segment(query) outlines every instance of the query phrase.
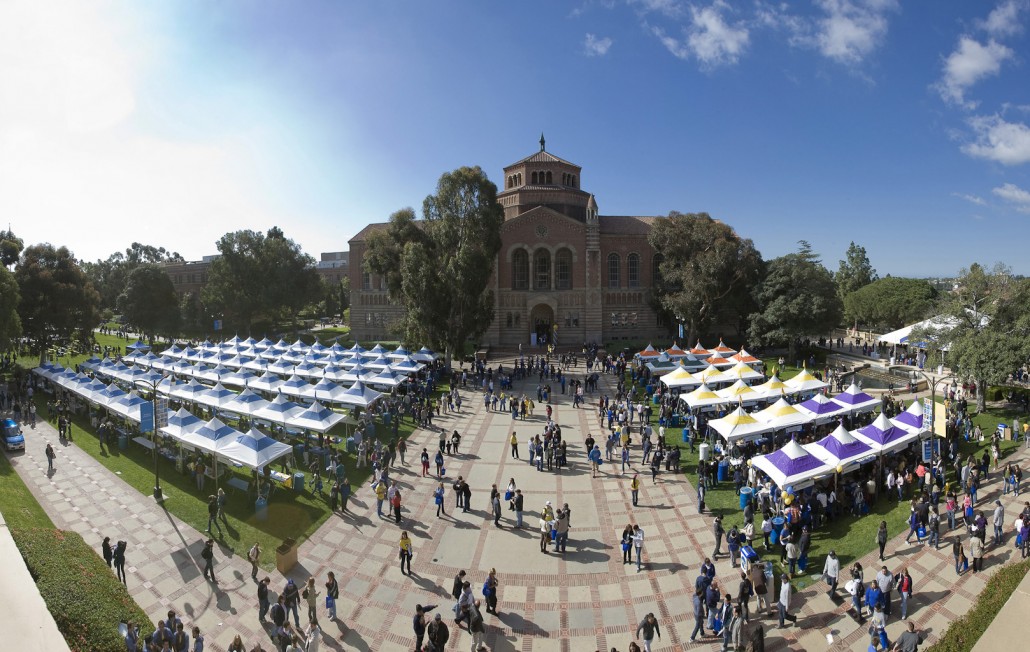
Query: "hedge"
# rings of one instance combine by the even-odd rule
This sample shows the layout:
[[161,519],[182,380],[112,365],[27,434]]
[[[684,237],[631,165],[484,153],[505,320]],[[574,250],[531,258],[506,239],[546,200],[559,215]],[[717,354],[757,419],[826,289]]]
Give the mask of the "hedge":
[[1005,400],[1008,393],[1012,393],[1015,400],[1019,400],[1022,395],[1026,394],[1030,394],[1030,390],[1026,388],[1015,386],[991,386],[988,390],[986,397],[987,401],[998,401]]
[[129,621],[140,625],[141,632],[154,630],[152,622],[128,594],[127,590],[96,552],[77,533],[45,528],[12,529],[12,535],[41,594],[71,650],[75,652],[114,652],[124,650],[126,645],[118,630],[118,622]]
[[971,609],[964,615],[952,622],[942,636],[924,652],[968,652],[974,647],[1030,569],[1030,559],[1000,567],[988,581]]

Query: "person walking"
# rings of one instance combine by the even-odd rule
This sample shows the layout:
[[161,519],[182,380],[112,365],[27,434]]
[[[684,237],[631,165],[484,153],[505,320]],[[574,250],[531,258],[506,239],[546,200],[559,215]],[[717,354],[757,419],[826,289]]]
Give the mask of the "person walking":
[[749,622],[749,601],[751,594],[751,585],[746,572],[742,570],[740,574],[740,581],[738,585],[737,598],[737,607],[740,617],[742,617],[744,622]]
[[638,506],[638,498],[640,486],[639,474],[634,474],[630,484],[632,503],[634,507]]
[[259,622],[263,624],[267,621],[265,617],[268,612],[270,606],[269,601],[268,585],[270,584],[270,578],[266,576],[258,582],[258,587],[257,594],[259,605]]
[[793,591],[791,586],[789,577],[785,574],[781,576],[781,586],[777,605],[779,614],[779,628],[785,628],[784,620],[788,620],[795,625],[797,621],[797,617],[789,613]]
[[127,544],[125,541],[119,541],[114,548],[112,555],[112,560],[116,573],[117,578],[124,584],[127,585],[125,569],[125,556]]
[[644,531],[637,523],[632,527],[634,527],[633,541],[637,560],[637,571],[641,571],[642,551],[644,540]]
[[227,496],[223,488],[219,487],[217,493],[216,501],[217,509],[217,517],[228,527],[227,518],[225,512],[225,507],[227,500]]
[[498,599],[499,583],[495,569],[491,568],[487,578],[484,583],[482,591],[487,603],[486,612],[494,615],[498,615],[496,610]]
[[203,571],[204,577],[217,584],[213,569],[213,547],[214,543],[213,539],[208,539],[205,544],[201,554],[201,556],[205,563]]
[[1004,524],[1004,508],[1000,500],[995,501],[996,506],[993,513],[992,520],[993,530],[994,528],[993,545],[997,547],[1003,544],[1004,534],[1003,528]]
[[876,540],[879,550],[879,561],[885,561],[884,553],[888,538],[887,525],[886,521],[881,521],[877,531]]
[[473,603],[469,613],[469,632],[472,637],[471,650],[477,652],[484,649],[485,626],[484,619],[480,610],[481,603],[477,598]]
[[45,454],[47,459],[48,467],[48,473],[52,473],[54,470],[54,461],[56,456],[55,451],[51,443],[47,442],[45,450]]
[[644,652],[651,652],[651,645],[656,635],[659,640],[661,639],[660,628],[658,622],[653,613],[648,613],[641,622],[635,632],[635,637],[642,637]]
[[426,627],[426,635],[428,643],[426,649],[430,652],[443,652],[446,648],[447,643],[449,640],[449,631],[445,623],[443,622],[441,614],[437,613],[434,617],[433,621]]
[[219,509],[217,502],[217,497],[214,495],[210,495],[208,499],[208,503],[207,507],[209,518],[206,530],[207,533],[211,533],[212,523],[218,530],[220,538],[223,536],[221,528],[217,518]]
[[837,588],[840,569],[840,564],[834,550],[830,550],[824,564],[823,575],[824,579],[829,586],[828,595],[831,599],[835,599]]
[[252,566],[252,579],[256,581],[256,577],[258,570],[259,563],[261,552],[260,544],[256,542],[254,544],[248,553],[248,559]]
[[[411,574],[411,559],[413,556],[413,549],[411,540],[407,532],[403,531],[400,538],[399,545],[399,555],[401,570],[402,574]],[[405,571],[405,566],[407,567],[407,571]]]
[[420,459],[422,468],[422,477],[426,477],[428,474],[430,466],[430,458],[428,453],[427,448],[423,448],[423,450],[420,455]]
[[692,599],[692,603],[694,611],[694,621],[695,625],[690,637],[690,642],[693,643],[700,632],[702,639],[706,637],[704,629],[705,609],[703,595],[703,590],[700,588],[696,588]]

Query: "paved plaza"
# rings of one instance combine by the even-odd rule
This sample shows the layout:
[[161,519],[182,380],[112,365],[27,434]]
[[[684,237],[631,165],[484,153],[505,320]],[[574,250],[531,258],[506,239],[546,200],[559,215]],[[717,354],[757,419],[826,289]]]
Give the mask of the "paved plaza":
[[[434,420],[438,427],[463,433],[462,454],[446,461],[447,517],[437,519],[432,494],[438,480],[421,477],[418,455],[423,446],[434,452],[439,432],[419,429],[410,440],[406,465],[393,471],[405,498],[402,524],[376,517],[374,495],[367,487],[351,497],[351,514],[333,517],[299,548],[300,564],[288,575],[300,583],[313,574],[321,590],[327,571],[334,571],[342,584],[338,623],[319,613],[325,634],[323,650],[412,650],[412,617],[416,604],[437,605],[451,628],[450,649],[469,649],[471,637],[453,627],[450,590],[454,574],[465,568],[477,598],[488,570],[496,568],[500,582],[498,616],[485,615],[489,650],[626,650],[638,623],[650,611],[659,618],[662,636],[653,649],[715,648],[714,638],[695,645],[688,642],[693,625],[691,597],[700,562],[713,548],[710,517],[698,514],[694,490],[684,475],[663,474],[653,486],[636,450],[632,456],[643,482],[638,508],[630,504],[629,475],[619,475],[617,465],[606,465],[604,476],[592,480],[582,443],[588,433],[599,434],[595,407],[572,408],[570,396],[554,396],[555,418],[569,444],[571,471],[539,472],[528,463],[527,440],[542,431],[545,407],[538,404],[530,420],[513,422],[509,413],[486,411],[479,393],[463,390],[463,413]],[[224,650],[238,632],[248,647],[259,640],[270,650],[268,632],[258,623],[256,592],[244,550],[216,549],[217,588],[201,577],[200,554],[205,534],[172,516],[73,445],[59,446],[54,429],[44,422],[26,434],[27,452],[11,461],[58,527],[79,532],[98,550],[103,536],[127,540],[128,591],[155,621],[171,608],[205,633],[210,649]],[[907,564],[916,584],[910,618],[932,637],[945,631],[949,621],[968,610],[992,569],[1012,555],[1012,547],[987,552],[987,572],[955,578],[949,544],[937,551],[905,543],[903,534],[889,542],[887,567],[896,572]],[[824,587],[818,583],[796,595],[793,611],[799,616],[797,626],[779,630],[773,617],[762,619],[771,649],[825,649],[832,634],[834,649],[867,650],[867,631],[825,595]],[[572,507],[568,553],[539,552],[538,514],[547,500]],[[525,494],[526,530],[513,530],[514,514],[504,507],[502,529],[494,526],[488,503],[491,484],[503,491],[511,477]],[[623,565],[619,537],[627,523],[639,524],[645,532],[645,563],[638,573],[635,563]],[[415,553],[410,577],[400,573],[397,553],[400,530],[411,532]],[[460,474],[472,485],[472,512],[454,510],[453,480]],[[738,572],[724,556],[716,562],[719,580],[735,588]],[[48,478],[43,450],[48,437],[57,449],[56,472]],[[984,506],[1000,494],[1000,484],[993,477],[981,493]],[[513,427],[519,436],[521,460],[512,459],[508,443]],[[904,628],[895,615],[887,630],[893,641]],[[535,397],[536,378],[515,387]],[[1009,522],[1018,509],[1011,496],[1004,498]],[[271,588],[278,593],[286,580],[273,571]],[[880,567],[872,553],[861,560],[867,570]],[[606,376],[601,378],[601,392],[613,395]],[[822,559],[817,559],[808,572],[820,573]],[[582,376],[582,364],[572,376]]]

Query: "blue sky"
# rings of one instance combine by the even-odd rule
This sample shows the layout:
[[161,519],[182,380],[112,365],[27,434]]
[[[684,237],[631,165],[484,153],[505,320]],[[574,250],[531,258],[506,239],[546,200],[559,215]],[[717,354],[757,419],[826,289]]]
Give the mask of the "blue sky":
[[535,151],[542,131],[549,151],[583,166],[582,186],[596,195],[602,214],[652,215],[704,211],[732,225],[769,259],[791,251],[806,238],[832,270],[852,239],[865,247],[881,275],[950,275],[972,262],[1005,262],[1018,273],[1030,274],[1026,245],[1030,229],[1030,0],[969,1],[821,0],[791,2],[646,0],[559,2],[50,2],[14,1],[0,5],[0,213],[26,241],[66,244],[82,259],[102,258],[136,240],[177,250],[190,260],[215,251],[215,240],[229,230],[280,226],[310,253],[343,250],[354,232],[404,206],[419,207],[441,173],[461,165],[479,165],[498,183],[503,166]]

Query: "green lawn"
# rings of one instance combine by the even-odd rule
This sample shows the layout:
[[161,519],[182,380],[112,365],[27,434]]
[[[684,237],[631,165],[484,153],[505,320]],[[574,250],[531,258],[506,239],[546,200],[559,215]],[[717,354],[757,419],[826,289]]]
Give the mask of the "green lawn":
[[[244,554],[256,541],[264,551],[262,567],[274,568],[274,550],[286,537],[301,542],[305,540],[329,518],[328,491],[330,483],[324,487],[325,499],[312,494],[310,473],[306,473],[306,487],[300,494],[284,489],[275,489],[268,506],[268,519],[261,521],[256,520],[254,499],[227,489],[229,497],[226,508],[230,526],[223,525],[223,542],[239,554]],[[74,418],[74,443],[143,494],[152,496],[155,478],[153,454],[130,441],[128,450],[119,450],[116,444],[101,449],[98,439],[85,416]],[[160,480],[166,499],[163,504],[169,512],[201,531],[207,527],[207,497],[215,493],[214,482],[208,477],[203,491],[197,489],[194,480],[187,474],[179,473],[172,462],[159,457]],[[368,501],[367,482],[370,476],[370,468],[356,469],[354,455],[345,455],[345,467],[353,495]],[[409,421],[401,425],[398,436],[408,438],[414,429]],[[45,397],[37,394],[37,407],[39,415],[46,416]],[[250,480],[250,473],[238,470],[236,474],[245,480]],[[385,429],[379,425],[380,438],[386,442]]]
[[52,522],[16,472],[5,454],[0,452],[0,510],[9,528],[13,529],[30,528],[54,528]]

